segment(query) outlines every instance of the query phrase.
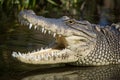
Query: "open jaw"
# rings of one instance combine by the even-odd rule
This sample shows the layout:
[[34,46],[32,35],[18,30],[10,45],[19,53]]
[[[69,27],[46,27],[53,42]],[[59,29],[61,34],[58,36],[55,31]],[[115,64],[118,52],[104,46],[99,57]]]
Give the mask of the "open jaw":
[[39,50],[34,50],[33,52],[23,53],[17,52],[13,52],[12,56],[21,62],[31,64],[49,64],[62,63],[66,63],[73,62],[77,61],[77,59],[73,54],[73,52],[69,49],[68,48],[67,41],[66,41],[64,36],[60,34],[60,35],[44,28],[44,27],[32,24],[27,22],[27,23],[24,21],[20,21],[22,25],[23,23],[25,26],[25,24],[29,26],[29,29],[34,28],[35,30],[39,30],[40,31],[44,34],[53,35],[53,36],[55,39],[55,41],[49,44],[50,45],[46,47],[49,47],[44,49],[43,48]]

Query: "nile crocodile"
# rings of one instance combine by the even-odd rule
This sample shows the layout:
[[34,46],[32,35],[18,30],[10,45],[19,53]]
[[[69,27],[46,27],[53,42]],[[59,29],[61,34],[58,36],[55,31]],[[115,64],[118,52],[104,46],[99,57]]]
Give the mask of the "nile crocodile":
[[91,24],[90,22],[82,20],[83,21],[80,21],[73,19],[68,18],[70,17],[64,16],[58,19],[52,18],[46,18],[41,16],[37,16],[32,10],[24,10],[20,12],[18,17],[20,22],[21,22],[29,26],[30,30],[32,27],[41,31],[45,34],[53,35],[53,36],[55,39],[55,41],[49,44],[51,45],[46,49],[42,49],[34,52],[25,53],[21,53],[13,52],[12,56],[18,60],[19,61],[30,64],[52,64],[65,63],[69,63],[73,65],[80,66],[97,66],[101,65],[118,64],[120,63],[120,26],[116,24],[114,24],[110,26],[105,26],[104,28],[100,26],[95,24]]

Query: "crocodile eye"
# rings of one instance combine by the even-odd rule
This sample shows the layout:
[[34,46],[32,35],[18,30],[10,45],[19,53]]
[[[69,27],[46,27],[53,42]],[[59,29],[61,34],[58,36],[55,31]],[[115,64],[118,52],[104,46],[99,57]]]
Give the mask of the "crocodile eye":
[[74,24],[74,21],[73,20],[69,20],[68,23],[73,24]]

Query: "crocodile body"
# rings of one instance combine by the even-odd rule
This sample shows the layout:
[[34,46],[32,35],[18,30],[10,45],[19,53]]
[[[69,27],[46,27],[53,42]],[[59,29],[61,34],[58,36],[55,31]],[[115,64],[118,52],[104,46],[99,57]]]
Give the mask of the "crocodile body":
[[25,10],[20,12],[18,17],[20,22],[29,26],[30,30],[33,26],[34,29],[42,31],[44,34],[53,35],[53,36],[56,40],[49,45],[47,49],[38,50],[38,51],[30,53],[21,53],[13,52],[12,56],[16,58],[18,60],[25,63],[34,64],[52,64],[65,63],[69,63],[73,65],[80,66],[97,66],[101,65],[118,64],[120,63],[120,26],[116,24],[114,24],[110,26],[106,26],[105,28],[101,28],[101,26],[94,24],[92,24],[87,21],[80,21],[73,19],[68,18],[70,17],[64,16],[58,19],[52,18],[46,18],[41,16],[37,16],[32,10]]

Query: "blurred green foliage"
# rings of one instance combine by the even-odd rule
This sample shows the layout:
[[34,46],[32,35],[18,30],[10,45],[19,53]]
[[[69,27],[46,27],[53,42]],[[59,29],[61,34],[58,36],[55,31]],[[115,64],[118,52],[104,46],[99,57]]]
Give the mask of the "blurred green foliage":
[[16,20],[18,13],[22,10],[27,9],[31,9],[35,11],[35,13],[38,13],[36,14],[48,17],[60,17],[65,15],[70,16],[75,18],[75,17],[79,19],[80,18],[76,16],[80,16],[80,9],[81,5],[87,0],[0,0],[0,26],[1,24],[0,28],[0,32],[2,33],[6,31],[9,32],[11,32],[11,30],[14,31],[15,27],[16,25],[17,27],[17,18]]
[[64,13],[64,15],[70,13],[70,15],[76,15],[81,12],[79,12],[80,10],[80,5],[86,0],[0,0],[0,8],[1,12],[7,15],[8,16],[12,14],[13,16],[13,14],[17,14],[20,10],[27,9],[32,9],[39,13],[40,14],[44,14],[46,15],[50,13],[48,12],[52,12],[51,14],[55,13],[53,12],[58,12],[57,16],[58,15],[62,14],[61,15]]
[[[49,17],[60,17],[64,15],[65,15],[76,18],[77,19],[87,19],[89,21],[93,21],[95,17],[97,19],[98,19],[101,13],[102,9],[103,8],[110,4],[111,5],[106,8],[115,9],[116,12],[111,12],[116,14],[117,16],[118,15],[120,11],[117,9],[120,9],[119,7],[120,3],[120,0],[0,0],[0,14],[1,12],[0,16],[1,20],[5,20],[12,17],[12,20],[14,17],[15,19],[18,14],[18,12],[24,9],[30,9],[34,10],[37,14]],[[117,18],[119,16],[115,17]]]

